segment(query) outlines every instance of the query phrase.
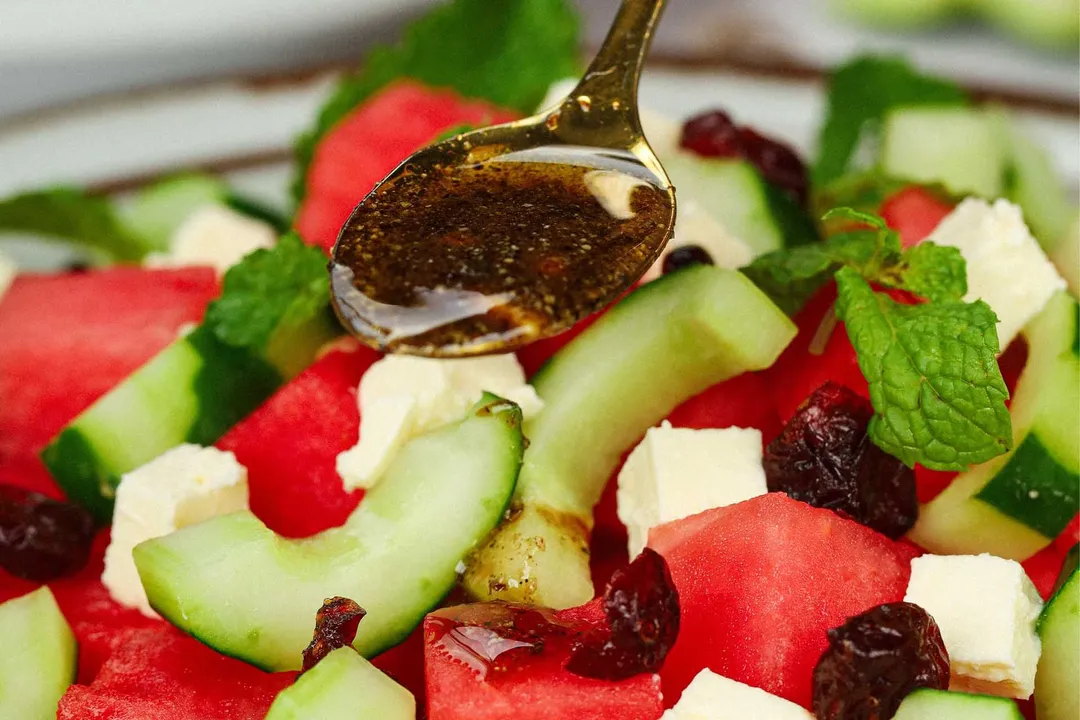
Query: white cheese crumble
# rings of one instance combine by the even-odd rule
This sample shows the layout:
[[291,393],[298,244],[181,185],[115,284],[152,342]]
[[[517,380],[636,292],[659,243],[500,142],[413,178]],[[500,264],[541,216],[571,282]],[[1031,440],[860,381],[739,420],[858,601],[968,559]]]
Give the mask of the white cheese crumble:
[[699,246],[707,252],[716,266],[728,269],[737,270],[750,264],[755,254],[753,249],[695,201],[689,198],[680,198],[674,233],[660,258],[653,264],[643,277],[645,282],[661,277],[664,258],[677,248],[692,245]]
[[701,671],[686,688],[676,705],[664,713],[661,720],[812,720],[814,716],[801,706],[762,690],[719,675],[706,668]]
[[0,299],[1,301],[13,282],[17,273],[17,268],[15,262],[5,254],[0,253]]
[[1065,282],[1024,223],[1021,208],[1001,198],[991,205],[982,199],[968,197],[941,222],[928,239],[940,245],[956,247],[966,260],[968,290],[965,301],[984,300],[999,317],[998,332],[1000,350],[1004,350],[1026,324],[1042,310],[1054,294],[1067,286]]
[[948,556],[926,555],[912,560],[910,580],[905,599],[925,609],[939,626],[951,663],[951,690],[990,694],[1026,699],[1033,693],[1036,669],[1042,647],[1035,626],[1043,603],[1036,589],[1019,563],[987,554]]
[[117,489],[110,544],[106,551],[102,581],[116,601],[123,605],[137,608],[150,617],[156,615],[150,607],[133,559],[132,550],[141,542],[168,534],[187,526],[218,516],[248,508],[247,472],[231,452],[184,443],[168,451],[152,461],[124,475]]
[[524,372],[513,354],[447,360],[391,355],[378,360],[362,377],[358,395],[361,422],[358,444],[337,457],[337,470],[348,490],[372,487],[389,465],[400,448],[411,438],[462,419],[468,410],[486,391],[517,403],[526,418],[532,417],[542,409],[542,402],[531,385],[526,384]]
[[270,225],[218,204],[210,204],[200,208],[187,217],[174,233],[170,241],[169,253],[149,255],[144,264],[155,267],[211,266],[221,275],[246,256],[255,250],[273,247],[276,239],[276,231]]
[[713,508],[729,505],[767,493],[766,479],[762,463],[762,436],[759,430],[739,428],[711,429],[692,429],[674,428],[665,423],[649,430],[642,441],[631,452],[618,476],[617,503],[618,516],[628,529],[630,558],[636,557],[646,545],[650,528]]

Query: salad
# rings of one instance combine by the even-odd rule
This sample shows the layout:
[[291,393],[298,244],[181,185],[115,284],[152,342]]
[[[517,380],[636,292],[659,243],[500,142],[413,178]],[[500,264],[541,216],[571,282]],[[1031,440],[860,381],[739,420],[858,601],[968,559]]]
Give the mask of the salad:
[[171,177],[122,202],[60,187],[0,200],[0,228],[79,246],[88,264],[49,275],[0,268],[0,720],[338,718],[461,720],[1004,719],[1075,720],[1079,711],[1080,325],[1076,211],[1045,154],[1003,108],[975,103],[963,89],[892,57],[859,56],[831,72],[817,153],[811,160],[719,109],[682,119],[643,107],[644,130],[678,190],[677,232],[663,256],[626,297],[567,332],[505,355],[451,361],[379,355],[348,338],[330,310],[326,254],[356,202],[413,150],[453,133],[518,117],[556,102],[580,67],[576,18],[565,0],[451,0],[415,22],[398,44],[376,50],[359,72],[344,79],[298,146],[294,213],[260,207],[209,175]]

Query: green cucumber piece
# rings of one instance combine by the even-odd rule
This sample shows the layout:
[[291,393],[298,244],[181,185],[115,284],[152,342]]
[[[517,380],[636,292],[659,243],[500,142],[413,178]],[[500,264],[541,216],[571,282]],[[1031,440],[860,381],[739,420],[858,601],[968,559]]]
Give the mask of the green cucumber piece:
[[989,22],[1014,36],[1041,47],[1059,50],[1075,54],[1080,36],[1080,24],[1077,19],[1080,14],[1080,3],[1075,0],[979,0],[977,7]]
[[138,193],[122,210],[122,215],[128,227],[147,240],[157,251],[167,251],[174,233],[193,212],[207,205],[225,205],[229,192],[226,183],[218,178],[201,174],[186,174],[173,177],[154,184]]
[[469,563],[463,582],[475,596],[529,602],[559,608],[577,605],[592,598],[587,549],[592,510],[622,454],[651,427],[668,415],[678,404],[717,383],[740,374],[769,367],[796,334],[795,325],[743,274],[710,266],[697,266],[673,273],[639,288],[554,356],[532,381],[545,409],[526,424],[525,433],[530,441],[511,517]]
[[311,669],[298,678],[295,684],[278,694],[265,720],[357,720],[361,718],[384,720],[416,720],[416,702],[412,694],[350,648],[339,648],[329,654]]
[[755,256],[816,240],[816,231],[808,216],[786,195],[769,184],[751,164],[742,160],[701,158],[681,152],[663,159],[664,167],[676,188],[677,197],[694,201],[754,251]]
[[1080,693],[1076,690],[1080,677],[1080,574],[1077,569],[1076,558],[1077,546],[1070,552],[1071,562],[1067,562],[1057,590],[1044,608],[1037,627],[1043,645],[1036,676],[1035,700],[1037,717],[1041,720],[1074,720],[1080,716]]
[[897,720],[1023,720],[1023,716],[1015,702],[1011,699],[987,695],[979,695],[924,688],[914,691],[904,699],[893,718]]
[[[208,446],[264,401],[281,385],[285,378],[274,366],[248,352],[223,344],[203,325],[187,335],[177,340],[73,420],[42,452],[42,459],[69,498],[89,509],[100,522],[107,522],[111,515],[115,494],[121,475],[142,465],[184,441]],[[307,348],[312,357],[317,346]]]
[[343,596],[355,600],[367,611],[353,646],[368,658],[403,640],[456,583],[456,566],[498,523],[514,490],[524,448],[519,407],[487,394],[463,421],[412,440],[400,452],[385,475],[342,526],[303,540],[288,540],[274,534],[249,511],[227,515],[136,546],[133,555],[151,605],[170,622],[221,652],[273,671],[299,668],[302,652],[311,639],[314,616],[326,597]]
[[994,199],[1002,194],[1008,161],[1007,151],[1000,137],[999,123],[982,109],[965,107],[931,107],[903,107],[891,111],[884,120],[879,161],[881,170],[888,176],[906,179],[921,183],[940,183],[953,193],[970,193]]
[[1025,560],[1053,541],[1080,509],[1080,378],[1080,358],[1076,347],[1080,336],[1080,306],[1068,293],[1059,292],[1023,332],[1029,346],[1029,359],[1017,384],[1011,408],[1014,433],[1014,450],[958,476],[943,493],[922,508],[910,538],[922,547],[940,554],[976,554],[984,552],[1019,561]]
[[958,11],[958,0],[832,0],[832,5],[840,12],[862,22],[888,28],[918,28],[939,23],[950,18]]
[[77,661],[77,643],[49,588],[43,587],[35,591],[0,605],[0,636],[3,650],[0,654],[0,718],[15,720],[53,720],[56,716],[58,702],[75,678]]
[[1076,297],[1080,297],[1080,214],[1074,218],[1065,235],[1056,244],[1049,256],[1063,278],[1067,281],[1070,292]]

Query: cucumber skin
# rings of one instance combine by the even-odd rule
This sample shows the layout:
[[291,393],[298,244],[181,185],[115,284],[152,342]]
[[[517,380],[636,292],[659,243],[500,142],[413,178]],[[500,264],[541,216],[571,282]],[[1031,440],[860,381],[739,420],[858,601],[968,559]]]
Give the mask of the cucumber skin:
[[674,273],[639,288],[553,357],[532,380],[546,408],[524,428],[530,442],[514,502],[520,514],[499,529],[471,559],[463,583],[475,597],[535,603],[560,609],[591,600],[593,590],[588,570],[588,534],[592,524],[592,509],[623,453],[646,431],[684,400],[729,377],[770,366],[795,335],[797,327],[743,274],[710,266],[696,266]]
[[[111,517],[116,489],[122,475],[181,443],[211,444],[264,401],[282,384],[284,378],[272,365],[244,350],[230,347],[218,340],[204,325],[182,338],[175,342],[81,414],[44,448],[41,457],[55,479],[68,496],[85,507],[104,525]],[[152,428],[154,437],[147,436],[145,428]]]
[[76,640],[51,591],[45,586],[0,605],[0,633],[4,651],[0,656],[0,718],[15,720],[51,720],[56,717],[57,703],[76,677],[78,652]]
[[[456,584],[456,564],[494,528],[504,513],[514,490],[524,448],[521,412],[515,404],[487,395],[464,422],[420,437],[407,444],[383,478],[342,526],[303,540],[288,540],[274,534],[248,511],[224,516],[136,546],[133,556],[151,604],[166,620],[218,651],[269,671],[299,669],[302,651],[310,640],[315,614],[324,598],[336,595],[351,597],[368,611],[353,643],[358,652],[369,658],[401,642]],[[437,568],[416,560],[428,552],[447,555]],[[442,513],[456,507],[452,516],[470,524],[467,528],[448,526]],[[425,504],[435,515],[416,512]],[[489,451],[487,457],[477,456],[478,449]],[[474,494],[461,501],[461,492]]]
[[340,648],[330,653],[310,670],[299,677],[296,682],[279,693],[266,716],[266,720],[354,720],[358,718],[369,718],[381,720],[416,720],[416,701],[410,693],[350,648]]
[[1035,700],[1037,717],[1041,720],[1074,720],[1080,716],[1080,696],[1077,692],[1077,683],[1080,676],[1080,648],[1076,640],[1080,633],[1080,574],[1074,569],[1071,575],[1047,603],[1039,620],[1038,628],[1043,647],[1036,676]]

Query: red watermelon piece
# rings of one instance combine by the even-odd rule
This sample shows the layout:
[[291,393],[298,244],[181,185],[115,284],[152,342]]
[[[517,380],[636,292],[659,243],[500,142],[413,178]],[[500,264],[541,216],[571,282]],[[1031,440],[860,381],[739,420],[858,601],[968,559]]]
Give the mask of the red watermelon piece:
[[18,460],[33,476],[32,486],[41,485],[42,467],[28,458],[34,455],[71,419],[175,339],[182,324],[199,321],[208,303],[220,292],[216,273],[207,267],[164,270],[118,267],[102,270],[56,275],[20,274],[0,303],[0,446],[0,469]]
[[263,720],[277,693],[294,681],[295,673],[268,674],[242,662],[219,654],[170,626],[130,631],[118,640],[116,649],[91,685],[73,685],[59,703],[58,720]]
[[328,353],[282,388],[257,410],[227,433],[217,444],[221,449],[232,451],[249,472],[250,503],[252,511],[274,531],[290,537],[305,537],[342,524],[359,502],[362,493],[345,493],[335,467],[337,455],[356,444],[359,430],[359,411],[357,405],[357,389],[361,376],[379,356],[376,352],[353,343]]
[[465,99],[451,91],[431,89],[412,81],[397,82],[381,91],[338,123],[318,144],[306,180],[305,197],[298,211],[295,227],[307,242],[329,250],[354,207],[387,175],[412,153],[430,143],[443,132],[461,125],[483,126],[515,120],[516,115],[485,102]]
[[[578,609],[551,614],[531,608],[494,603],[451,608],[429,615],[424,622],[425,653],[429,720],[641,720],[658,720],[663,710],[659,684],[655,675],[641,674],[618,683],[581,677],[564,670],[570,654],[570,639],[546,634],[547,623],[555,622],[580,632],[606,622],[601,606],[595,602]],[[534,634],[527,642],[510,632],[503,638],[499,633],[506,625],[509,612],[513,626],[527,633],[534,632],[547,639],[537,644]]]
[[953,204],[941,199],[925,188],[918,186],[910,186],[893,194],[882,203],[880,213],[888,226],[899,233],[902,244],[906,247],[913,246],[927,237],[953,209]]
[[779,435],[782,427],[772,402],[765,376],[757,373],[745,373],[710,388],[681,404],[666,418],[673,426],[696,429],[738,427],[759,429],[762,433],[764,444],[769,443]]
[[649,544],[665,558],[679,592],[681,608],[680,636],[661,671],[666,705],[675,703],[690,680],[705,666],[718,673],[810,707],[812,669],[827,646],[825,631],[878,604],[903,600],[909,578],[911,560],[919,552],[829,510],[814,508],[777,492],[663,525],[651,531]]

